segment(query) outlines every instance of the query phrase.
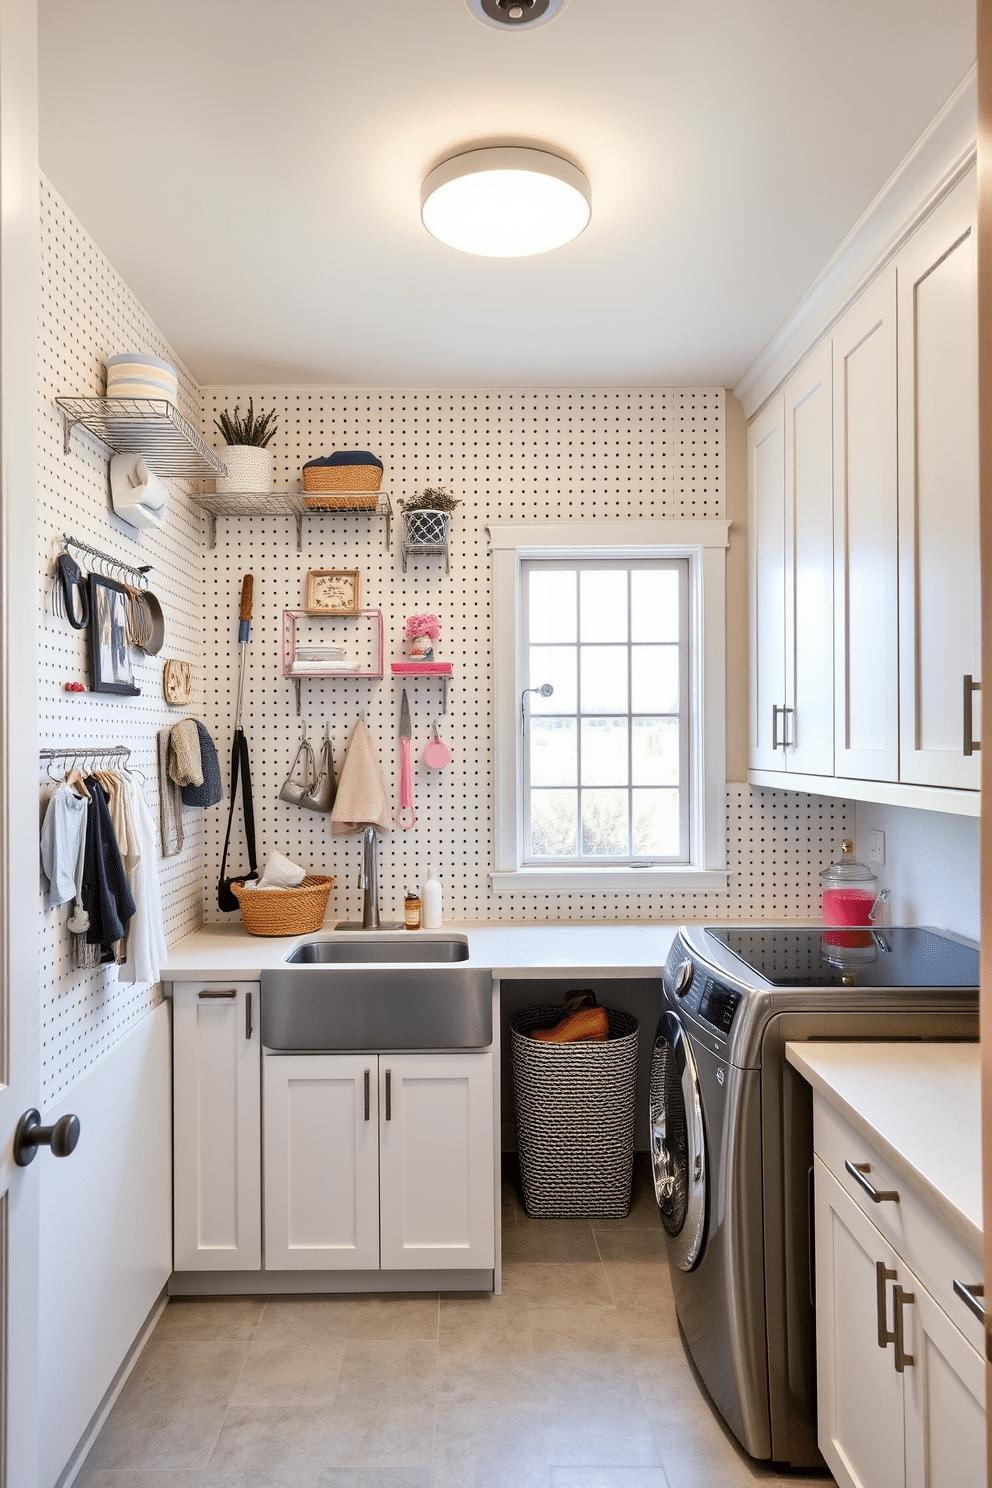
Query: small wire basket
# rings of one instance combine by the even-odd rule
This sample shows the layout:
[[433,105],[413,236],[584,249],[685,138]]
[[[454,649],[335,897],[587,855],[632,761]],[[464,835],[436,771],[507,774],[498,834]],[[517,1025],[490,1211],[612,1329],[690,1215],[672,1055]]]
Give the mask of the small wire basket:
[[406,534],[406,545],[409,549],[424,548],[443,550],[447,549],[451,513],[432,509],[422,509],[402,512]]

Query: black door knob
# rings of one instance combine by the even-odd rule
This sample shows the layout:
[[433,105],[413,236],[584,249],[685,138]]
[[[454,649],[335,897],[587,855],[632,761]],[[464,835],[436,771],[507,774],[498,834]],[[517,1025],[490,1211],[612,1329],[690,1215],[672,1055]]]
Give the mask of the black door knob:
[[74,1151],[80,1135],[80,1123],[75,1115],[67,1114],[51,1126],[41,1126],[39,1111],[31,1109],[22,1115],[15,1131],[13,1142],[13,1154],[16,1165],[27,1166],[32,1162],[39,1146],[48,1145],[55,1157],[66,1157]]

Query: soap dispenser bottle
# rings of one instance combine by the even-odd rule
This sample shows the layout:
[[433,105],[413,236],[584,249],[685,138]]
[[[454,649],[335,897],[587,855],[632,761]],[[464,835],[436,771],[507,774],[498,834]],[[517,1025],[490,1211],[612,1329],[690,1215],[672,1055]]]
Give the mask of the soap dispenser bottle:
[[442,886],[437,876],[436,867],[428,866],[427,879],[421,890],[422,919],[421,924],[424,929],[433,930],[440,929],[442,924]]

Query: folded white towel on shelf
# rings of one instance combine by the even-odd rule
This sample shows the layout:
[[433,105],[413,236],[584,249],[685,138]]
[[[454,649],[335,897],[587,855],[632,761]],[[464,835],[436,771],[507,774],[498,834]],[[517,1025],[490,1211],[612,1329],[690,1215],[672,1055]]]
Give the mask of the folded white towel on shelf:
[[391,831],[393,824],[391,810],[383,783],[379,765],[365,720],[359,720],[355,727],[345,759],[331,816],[331,832],[336,835],[360,832],[368,825],[384,832]]
[[257,883],[258,889],[277,888],[289,888],[298,886],[306,876],[306,871],[277,851],[272,851],[269,856],[262,874]]

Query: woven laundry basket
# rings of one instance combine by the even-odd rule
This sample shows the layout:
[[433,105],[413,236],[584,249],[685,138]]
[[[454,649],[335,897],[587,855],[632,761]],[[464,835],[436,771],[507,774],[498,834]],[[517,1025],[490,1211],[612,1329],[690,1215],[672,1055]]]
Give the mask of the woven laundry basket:
[[244,927],[254,935],[286,936],[314,932],[322,927],[330,890],[335,882],[333,877],[309,875],[294,889],[246,889],[243,881],[234,882],[230,889],[238,901]]
[[528,1008],[510,1019],[511,1053],[521,1172],[526,1212],[539,1217],[623,1217],[630,1211],[639,1033],[637,1021],[627,1012],[608,1010],[609,1036],[608,1042],[549,1044],[529,1038],[530,1029],[553,1026],[562,1019],[561,1005]]
[[[338,492],[347,494],[342,497],[321,501],[322,506],[353,507],[359,509],[376,507],[378,500],[377,496],[363,495],[356,497],[354,493],[377,493],[381,487],[382,471],[377,465],[365,464],[345,465],[306,465],[302,471],[302,481],[304,493],[326,493],[331,496]],[[316,506],[316,502],[308,499],[307,506]]]

